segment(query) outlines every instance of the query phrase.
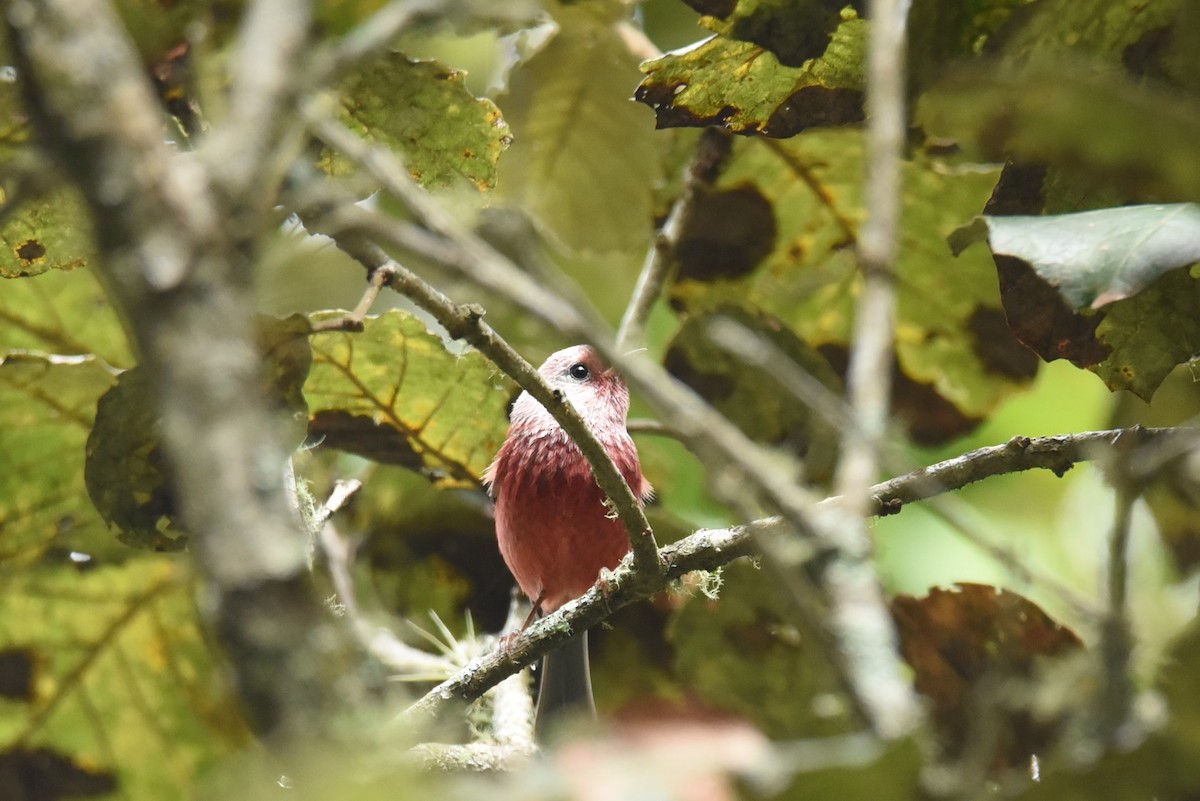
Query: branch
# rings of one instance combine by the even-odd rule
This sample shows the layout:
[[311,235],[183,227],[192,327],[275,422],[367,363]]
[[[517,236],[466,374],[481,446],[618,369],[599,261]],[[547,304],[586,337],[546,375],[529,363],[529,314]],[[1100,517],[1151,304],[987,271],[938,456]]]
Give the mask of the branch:
[[[274,198],[279,181],[301,142],[293,134],[290,149],[280,146],[287,133],[297,134],[295,108],[299,84],[297,77],[307,51],[312,17],[312,0],[255,0],[244,14],[240,32],[233,52],[232,75],[228,116],[203,144],[200,153],[208,165],[214,180],[228,196],[244,202],[253,198],[262,207],[250,206],[257,212],[263,211]],[[229,220],[230,224],[244,223],[240,220]],[[253,225],[249,228],[257,233],[259,226]]]
[[260,391],[260,361],[254,346],[251,296],[237,284],[252,272],[246,240],[235,240],[226,223],[238,209],[267,204],[261,197],[230,197],[221,205],[202,162],[171,151],[164,142],[162,116],[137,52],[109,4],[100,0],[28,0],[5,16],[30,117],[41,142],[81,189],[91,211],[102,257],[94,263],[114,303],[129,322],[144,363],[160,389],[163,444],[180,502],[182,521],[192,535],[199,569],[208,582],[217,633],[238,674],[239,690],[251,720],[262,734],[306,740],[329,733],[329,715],[360,690],[353,681],[329,682],[332,657],[348,653],[346,641],[313,592],[307,568],[306,537],[292,513],[282,485],[287,455]]
[[693,156],[684,172],[683,186],[666,219],[654,238],[633,293],[622,319],[616,337],[616,349],[626,352],[642,340],[646,322],[656,301],[660,296],[671,267],[677,258],[677,252],[681,238],[689,223],[696,196],[714,182],[732,150],[732,135],[725,129],[710,127],[703,131]]
[[[404,715],[404,720],[411,723],[437,715],[451,700],[472,701],[487,689],[566,641],[572,632],[596,625],[624,606],[663,590],[669,583],[694,570],[713,570],[738,558],[760,555],[756,543],[762,535],[787,531],[787,524],[781,517],[768,517],[730,529],[700,530],[680,541],[663,547],[659,553],[666,568],[658,586],[633,586],[628,560],[618,567],[604,587],[595,587],[578,600],[539,621],[515,639],[511,649],[481,657],[422,697]],[[1047,469],[1062,477],[1075,463],[1097,459],[1129,428],[1038,438],[1015,438],[1006,444],[979,449],[876,485],[870,489],[876,514],[897,514],[903,505],[949,492],[988,477],[1034,469]],[[1200,444],[1200,430],[1192,429],[1139,429],[1144,442]],[[805,563],[820,555],[814,548],[806,553]],[[822,507],[838,503],[840,499],[832,496],[821,503]]]
[[465,340],[494,362],[497,367],[542,404],[576,443],[589,463],[600,487],[611,501],[629,534],[639,573],[651,579],[661,571],[653,532],[643,510],[604,447],[567,399],[548,385],[538,372],[483,320],[483,310],[477,306],[457,304],[386,254],[378,245],[355,231],[343,229],[323,214],[321,205],[302,204],[298,213],[307,228],[330,235],[341,249],[366,267],[371,285],[384,281],[396,291],[412,300],[436,319],[453,338]]
[[413,725],[435,717],[452,700],[470,701],[480,697],[486,690],[567,641],[574,632],[587,629],[607,618],[615,611],[664,589],[668,583],[696,570],[712,570],[736,558],[753,554],[752,531],[781,526],[779,520],[764,520],[744,526],[719,530],[701,530],[678,542],[664,547],[659,551],[665,570],[654,585],[640,583],[634,573],[631,558],[627,557],[602,586],[595,586],[584,595],[534,623],[516,638],[509,648],[497,650],[472,662],[457,674],[430,691],[403,714],[402,721]]
[[[873,501],[871,513],[883,515],[898,513],[903,505],[955,490],[989,477],[1032,469],[1046,469],[1061,477],[1078,462],[1093,460],[1102,448],[1112,446],[1118,438],[1136,429],[1115,429],[1047,437],[1015,437],[1005,444],[981,448],[875,485],[870,491]],[[1200,428],[1137,428],[1144,442],[1175,442],[1200,444]]]
[[901,163],[905,138],[904,56],[907,3],[900,0],[870,0],[869,9],[866,110],[866,220],[859,234],[857,254],[864,284],[856,308],[847,382],[848,401],[854,425],[844,428],[834,482],[841,499],[837,506],[839,520],[829,527],[839,540],[836,559],[841,565],[828,571],[826,582],[832,599],[831,624],[846,647],[858,656],[850,662],[850,678],[863,702],[873,729],[887,740],[904,736],[918,724],[921,713],[912,685],[898,659],[898,639],[871,556],[871,539],[865,523],[869,513],[871,484],[878,479],[889,418],[895,327],[894,265],[898,254]]

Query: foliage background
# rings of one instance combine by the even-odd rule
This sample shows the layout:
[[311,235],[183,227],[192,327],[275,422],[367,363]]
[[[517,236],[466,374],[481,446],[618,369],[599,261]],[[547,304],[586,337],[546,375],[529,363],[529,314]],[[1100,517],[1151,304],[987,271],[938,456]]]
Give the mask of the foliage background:
[[[582,2],[514,6],[504,21],[476,9],[406,29],[384,54],[347,69],[326,109],[366,140],[401,154],[414,179],[463,222],[550,286],[565,275],[612,325],[619,319],[699,135],[691,126],[718,121],[738,133],[723,171],[701,195],[676,248],[676,268],[646,327],[649,352],[758,441],[804,462],[810,480],[828,482],[837,435],[761,371],[713,346],[701,323],[718,313],[739,320],[840,392],[859,280],[853,248],[863,219],[863,8],[830,3]],[[0,798],[265,796],[278,771],[260,754],[206,617],[212,591],[199,577],[158,433],[156,387],[93,265],[99,248],[78,190],[35,145],[28,108],[11,76],[0,84],[5,201],[0,259],[0,709]],[[1200,406],[1194,376],[1197,278],[1185,265],[1100,311],[1055,310],[1056,319],[1080,320],[1057,362],[1039,361],[1010,332],[1004,316],[1047,301],[1017,292],[1002,299],[994,255],[980,242],[954,254],[947,240],[983,211],[1040,215],[1196,198],[1200,16],[1188,2],[1095,0],[921,1],[910,11],[911,124],[904,174],[893,433],[903,452],[892,475],[1004,440],[1133,425],[1186,425]],[[860,727],[817,629],[792,615],[762,571],[742,561],[726,569],[716,601],[688,586],[620,611],[592,640],[597,700],[608,727],[602,739],[580,741],[588,768],[577,770],[568,745],[545,767],[514,770],[500,793],[573,796],[626,770],[669,796],[696,797],[675,771],[710,753],[714,797],[781,794],[972,795],[984,774],[1009,794],[1177,798],[1195,792],[1197,666],[1195,561],[1198,523],[1195,464],[1149,487],[1133,514],[1129,608],[1136,696],[1122,740],[1098,742],[1088,714],[1103,705],[1100,667],[1063,660],[1023,689],[1050,734],[999,747],[982,772],[943,750],[923,754],[911,743],[841,747],[825,760],[769,778],[765,766],[798,740],[852,736]],[[363,291],[362,265],[289,220],[298,192],[256,234],[254,299],[268,375],[302,482],[320,503],[337,479],[358,478],[365,486],[336,523],[359,547],[352,573],[360,606],[414,645],[441,620],[455,638],[501,629],[512,585],[497,551],[479,477],[502,440],[514,385],[479,354],[444,336],[403,296],[384,293],[361,332],[304,333],[329,310],[353,308]],[[950,498],[969,531],[919,503],[873,524],[879,578],[889,592],[924,596],[929,588],[970,581],[1019,592],[1079,636],[1095,661],[1105,619],[1104,572],[1116,494],[1102,467],[1081,465],[1060,478],[1043,471],[991,478]],[[186,151],[222,120],[242,3],[121,1],[118,7],[165,107],[164,135]],[[660,501],[649,510],[660,543],[744,520],[721,499],[720,473],[668,437],[638,434],[639,450]],[[381,747],[289,763],[287,782],[315,795],[328,789],[322,771],[351,777],[338,795],[481,793],[468,777],[398,779],[412,768],[394,763],[409,741],[395,734]],[[418,255],[410,265],[457,301],[481,303],[492,326],[533,363],[572,341],[506,298]],[[320,170],[356,200],[376,192],[374,178],[349,154],[307,139],[295,161]],[[316,4],[317,42],[337,44],[385,4],[329,1]],[[413,681],[380,694],[387,717],[429,685]],[[412,218],[404,200],[380,193],[372,202],[383,216]],[[1028,570],[1013,570],[969,540],[983,534]],[[1043,781],[1029,785],[1023,755],[1044,757]],[[960,780],[939,788],[929,769],[941,759]],[[363,712],[343,725],[375,734],[379,720]],[[705,45],[654,57],[716,33]],[[654,414],[635,396],[634,418]],[[1103,349],[1133,339],[1117,358]]]

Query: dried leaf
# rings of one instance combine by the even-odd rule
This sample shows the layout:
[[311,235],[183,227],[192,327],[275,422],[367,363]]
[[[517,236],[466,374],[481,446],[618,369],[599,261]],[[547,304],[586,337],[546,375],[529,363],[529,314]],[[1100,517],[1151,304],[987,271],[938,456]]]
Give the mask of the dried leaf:
[[[948,589],[935,588],[924,598],[900,595],[891,602],[900,635],[902,654],[914,671],[916,689],[932,703],[932,716],[945,757],[960,758],[972,747],[988,747],[992,768],[1028,766],[1030,755],[1041,752],[1053,742],[1057,722],[1038,720],[1028,707],[1028,692],[1025,705],[1010,702],[1017,688],[1035,680],[1040,659],[1066,655],[1083,647],[1077,635],[1054,621],[1035,604],[1015,593],[980,584],[960,583]],[[989,726],[985,737],[978,730],[979,726]]]

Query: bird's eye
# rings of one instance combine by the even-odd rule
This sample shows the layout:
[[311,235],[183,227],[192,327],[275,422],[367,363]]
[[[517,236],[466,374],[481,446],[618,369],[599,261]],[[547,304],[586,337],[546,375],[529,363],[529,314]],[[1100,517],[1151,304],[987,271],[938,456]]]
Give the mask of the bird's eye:
[[590,370],[587,365],[581,362],[578,362],[571,365],[568,369],[568,374],[574,379],[578,381],[586,381],[590,376]]

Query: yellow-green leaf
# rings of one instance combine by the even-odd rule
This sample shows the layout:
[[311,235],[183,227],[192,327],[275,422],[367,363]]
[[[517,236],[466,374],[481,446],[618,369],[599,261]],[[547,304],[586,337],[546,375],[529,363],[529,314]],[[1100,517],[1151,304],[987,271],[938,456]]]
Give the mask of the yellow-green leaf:
[[505,408],[511,394],[508,383],[478,352],[455,353],[417,317],[401,311],[392,311],[368,320],[362,333],[323,333],[312,337],[313,363],[305,389],[310,411],[310,437],[321,443],[383,462],[419,469],[443,485],[475,484],[501,444],[507,427]]

